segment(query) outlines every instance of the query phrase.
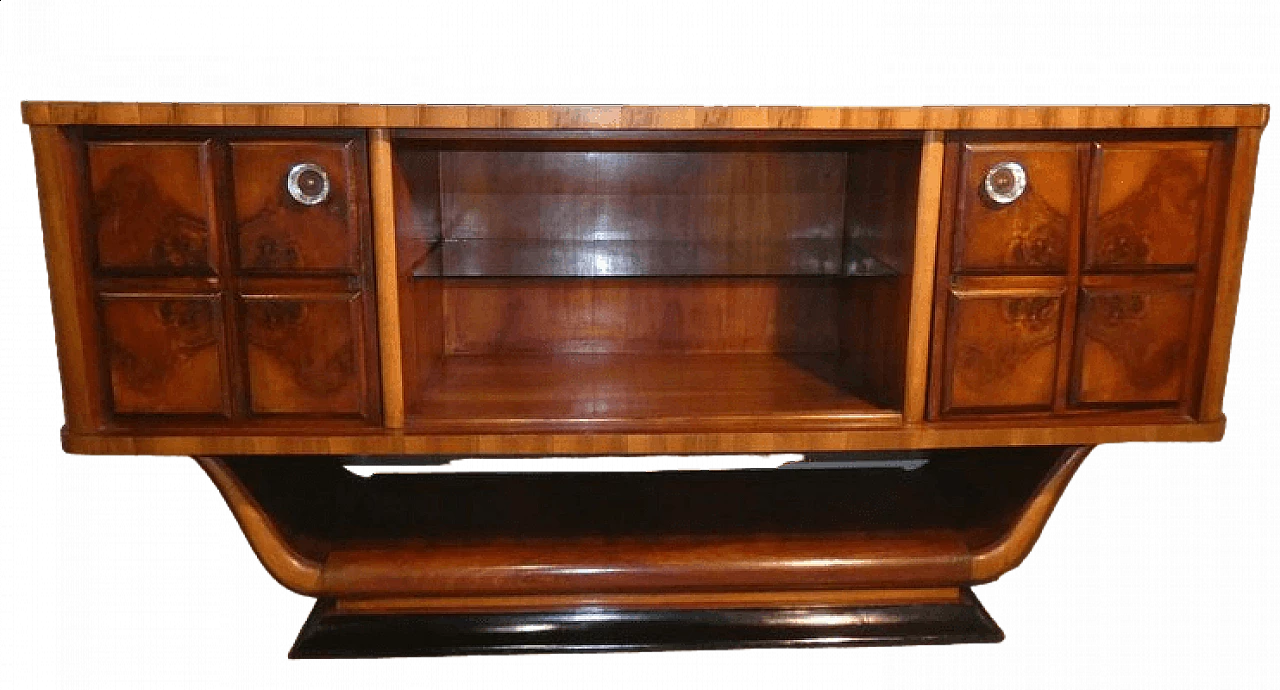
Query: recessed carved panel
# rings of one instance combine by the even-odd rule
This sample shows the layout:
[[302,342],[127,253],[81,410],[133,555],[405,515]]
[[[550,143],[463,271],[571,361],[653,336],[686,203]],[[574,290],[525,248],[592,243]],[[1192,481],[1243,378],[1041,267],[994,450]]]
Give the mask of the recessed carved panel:
[[223,329],[220,298],[215,295],[180,297],[161,296],[103,295],[102,300],[103,327],[109,372],[112,409],[118,414],[227,414],[223,380]]
[[1211,143],[1207,142],[1101,144],[1094,173],[1099,175],[1096,212],[1089,224],[1086,246],[1087,268],[1101,270],[1134,270],[1163,267],[1192,267],[1196,262],[1205,210]]
[[99,142],[88,144],[87,153],[92,199],[91,233],[98,267],[112,272],[209,275],[214,271],[212,255],[215,239],[212,222],[214,199],[209,142]]
[[943,414],[970,411],[1023,411],[1048,410],[1052,405],[1055,389],[1055,377],[1061,321],[1062,289],[1049,289],[1042,291],[978,292],[952,291],[949,307],[949,333],[944,369]]
[[246,297],[244,303],[244,328],[247,345],[250,409],[254,414],[363,414],[366,402],[364,337],[360,314],[361,301],[358,294],[310,297]]
[[1073,401],[1081,403],[1172,403],[1182,399],[1190,345],[1190,326],[1194,304],[1194,288],[1175,285],[1154,285],[1140,288],[1083,288],[1080,295],[1073,393]]
[[[247,271],[265,273],[319,272],[356,272],[359,266],[360,246],[360,177],[356,170],[357,145],[353,142],[232,142],[231,147],[235,204],[235,224],[240,268]],[[318,203],[305,203],[292,196],[289,189],[290,170],[301,163],[317,166],[327,180],[327,193],[321,194],[324,180],[315,172],[308,173],[300,181],[313,183],[315,188],[299,189],[300,197],[323,197]]]
[[[1081,177],[1081,148],[1077,144],[968,144],[963,151],[954,246],[954,266],[956,271],[1039,273],[1062,274],[1068,266],[1070,241],[1079,218]],[[993,203],[983,192],[983,182],[989,170],[1005,161],[1021,165],[1026,174],[1026,188],[1016,200],[1006,204]]]

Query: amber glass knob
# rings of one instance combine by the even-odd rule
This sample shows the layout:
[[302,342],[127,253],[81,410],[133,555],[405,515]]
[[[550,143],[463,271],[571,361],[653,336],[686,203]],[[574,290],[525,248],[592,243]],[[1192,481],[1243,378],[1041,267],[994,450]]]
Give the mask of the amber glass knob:
[[298,163],[291,167],[287,176],[286,185],[289,195],[298,203],[308,206],[312,206],[322,203],[328,198],[330,191],[330,182],[327,174],[321,166],[313,163]]
[[983,192],[990,201],[998,205],[1007,205],[1017,200],[1024,192],[1027,185],[1027,178],[1025,169],[1018,162],[1006,161],[995,164],[988,169],[983,181]]

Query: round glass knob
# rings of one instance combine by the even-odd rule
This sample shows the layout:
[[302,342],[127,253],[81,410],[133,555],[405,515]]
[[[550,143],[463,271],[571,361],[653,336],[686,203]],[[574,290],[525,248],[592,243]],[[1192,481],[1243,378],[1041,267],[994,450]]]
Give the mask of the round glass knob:
[[995,164],[988,169],[983,180],[983,191],[988,200],[999,205],[1007,205],[1017,200],[1025,191],[1027,184],[1027,177],[1025,169],[1018,162],[1006,161]]
[[312,206],[322,203],[328,198],[330,191],[330,182],[327,174],[321,166],[313,163],[298,163],[291,167],[287,176],[286,185],[290,197],[299,203],[308,206]]

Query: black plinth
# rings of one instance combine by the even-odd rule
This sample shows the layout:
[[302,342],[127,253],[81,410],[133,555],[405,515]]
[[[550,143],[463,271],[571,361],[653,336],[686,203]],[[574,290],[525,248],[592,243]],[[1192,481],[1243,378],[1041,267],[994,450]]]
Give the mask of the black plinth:
[[826,608],[692,610],[621,610],[586,608],[569,611],[478,614],[336,614],[332,600],[318,601],[291,651],[291,658],[361,658],[530,653],[643,651],[784,647],[903,645],[1000,642],[1004,634],[967,588],[958,603]]

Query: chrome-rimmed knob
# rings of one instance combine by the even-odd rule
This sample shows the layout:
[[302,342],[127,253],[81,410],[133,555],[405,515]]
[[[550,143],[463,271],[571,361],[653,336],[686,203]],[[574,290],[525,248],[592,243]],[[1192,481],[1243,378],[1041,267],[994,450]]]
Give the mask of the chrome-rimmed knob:
[[286,188],[291,198],[298,203],[307,206],[313,206],[324,202],[328,197],[331,189],[328,175],[321,166],[313,163],[298,163],[291,167],[286,179]]
[[1011,161],[1004,161],[991,166],[987,171],[984,177],[982,186],[983,192],[989,201],[998,205],[1008,205],[1015,201],[1024,193],[1027,186],[1027,173],[1021,164]]

